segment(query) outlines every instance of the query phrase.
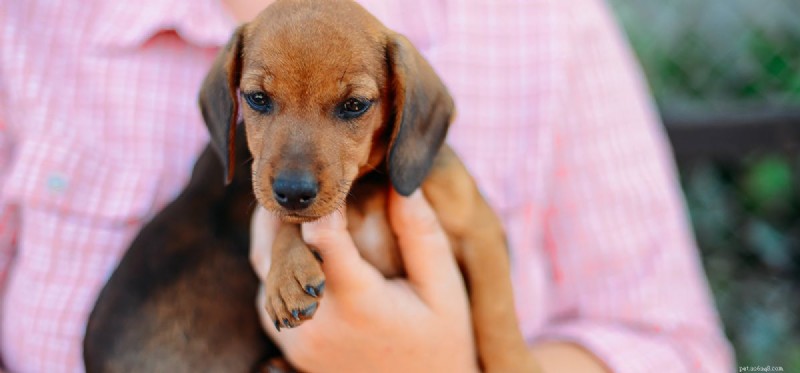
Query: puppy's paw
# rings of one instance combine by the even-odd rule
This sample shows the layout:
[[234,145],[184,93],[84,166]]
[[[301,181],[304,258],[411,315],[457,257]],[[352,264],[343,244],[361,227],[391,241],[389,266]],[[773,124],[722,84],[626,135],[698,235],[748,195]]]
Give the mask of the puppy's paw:
[[266,294],[266,310],[279,332],[281,328],[290,328],[298,326],[313,316],[319,305],[325,286],[325,279],[317,256],[304,245],[284,251],[282,257],[273,258],[265,286]]

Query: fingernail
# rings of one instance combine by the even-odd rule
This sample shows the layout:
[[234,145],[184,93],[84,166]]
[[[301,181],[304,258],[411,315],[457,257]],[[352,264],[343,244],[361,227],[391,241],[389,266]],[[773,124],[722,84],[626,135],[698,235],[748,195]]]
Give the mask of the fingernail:
[[421,189],[416,189],[408,198],[408,199],[416,201],[420,201],[423,197],[423,194]]
[[299,315],[300,313],[301,312],[295,309],[296,310],[292,310],[292,315],[295,320],[300,320]]
[[305,241],[311,245],[315,244],[319,234],[325,231],[338,233],[346,229],[346,221],[344,217],[344,211],[338,210],[333,212],[333,213],[321,218],[314,222],[302,224],[302,234]]
[[329,215],[327,221],[329,227],[337,229],[346,229],[345,212],[342,210],[338,210]]
[[328,215],[323,217],[316,221],[309,224],[310,227],[321,228],[329,228],[327,229],[343,227],[345,225],[344,218],[344,211],[340,210],[337,210],[332,213]]
[[288,319],[286,318],[284,318],[283,321],[283,323],[286,328],[290,328],[291,326],[291,325]]
[[422,218],[427,218],[434,215],[432,210],[425,198],[421,190],[418,190],[408,197],[407,209],[405,209],[406,213],[413,217]]
[[280,332],[281,327],[279,321],[275,320],[274,323],[275,327],[278,332]]

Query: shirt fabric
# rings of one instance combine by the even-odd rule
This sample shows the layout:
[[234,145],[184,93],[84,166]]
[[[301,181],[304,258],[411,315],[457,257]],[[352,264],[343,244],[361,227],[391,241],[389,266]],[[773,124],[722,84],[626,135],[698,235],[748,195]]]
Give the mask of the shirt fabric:
[[[731,372],[733,355],[721,330],[687,222],[669,149],[633,57],[602,0],[362,0],[362,4],[393,29],[408,36],[438,71],[454,96],[458,113],[448,138],[505,224],[511,249],[516,300],[523,333],[529,341],[564,340],[581,344],[616,372]],[[217,0],[178,1],[156,0],[128,1],[0,0],[0,290],[0,351],[6,369],[13,372],[81,372],[83,329],[98,293],[140,227],[178,193],[187,180],[196,156],[209,139],[196,104],[198,88],[218,48],[225,43],[236,23]]]

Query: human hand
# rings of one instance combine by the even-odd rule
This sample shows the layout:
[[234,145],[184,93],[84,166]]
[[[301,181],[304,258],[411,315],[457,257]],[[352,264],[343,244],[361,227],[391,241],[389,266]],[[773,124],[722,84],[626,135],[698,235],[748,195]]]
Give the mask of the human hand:
[[[264,327],[286,356],[297,368],[308,372],[339,371],[355,372],[428,371],[451,371],[466,372],[478,370],[466,291],[447,238],[430,207],[419,191],[407,199],[392,191],[389,202],[389,218],[398,240],[408,279],[386,279],[373,267],[361,258],[346,228],[345,214],[338,213],[302,227],[304,240],[319,250],[324,260],[322,267],[326,277],[326,293],[313,319],[294,329],[283,329],[279,334],[264,310],[265,299],[262,291],[257,303]],[[269,249],[277,222],[265,210],[259,210],[253,218],[253,244],[250,259],[263,282],[268,271]]]

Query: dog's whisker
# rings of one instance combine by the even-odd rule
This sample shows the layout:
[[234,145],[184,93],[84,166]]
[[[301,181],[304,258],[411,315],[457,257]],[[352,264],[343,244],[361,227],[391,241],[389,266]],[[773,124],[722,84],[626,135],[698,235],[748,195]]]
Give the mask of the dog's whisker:
[[245,159],[240,162],[239,167],[244,167],[251,162],[254,158],[251,156]]
[[254,211],[255,209],[258,205],[258,201],[255,199],[251,201],[248,207],[251,211]]

